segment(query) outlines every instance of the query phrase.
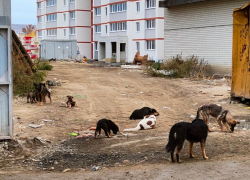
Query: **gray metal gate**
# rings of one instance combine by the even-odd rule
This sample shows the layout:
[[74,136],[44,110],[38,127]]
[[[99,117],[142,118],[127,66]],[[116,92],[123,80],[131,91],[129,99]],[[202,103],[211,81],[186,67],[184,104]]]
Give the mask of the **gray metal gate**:
[[0,0],[0,139],[11,139],[12,137],[13,130],[12,109],[12,69],[11,48],[11,29],[10,24],[11,26],[10,19],[10,6],[11,1]]

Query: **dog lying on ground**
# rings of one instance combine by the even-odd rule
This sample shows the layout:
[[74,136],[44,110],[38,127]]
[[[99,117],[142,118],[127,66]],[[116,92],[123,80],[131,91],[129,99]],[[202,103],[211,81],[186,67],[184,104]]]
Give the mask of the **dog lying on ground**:
[[171,161],[175,163],[174,152],[176,147],[177,149],[176,156],[177,162],[181,162],[180,159],[180,153],[183,147],[183,146],[185,139],[189,141],[189,152],[190,158],[194,158],[193,151],[193,144],[199,142],[200,142],[202,153],[204,159],[208,159],[205,152],[205,146],[206,140],[208,133],[208,127],[204,121],[200,119],[199,118],[199,111],[198,109],[196,119],[193,120],[192,123],[187,122],[183,122],[177,123],[174,125],[172,127],[169,134],[169,141],[167,145],[166,146],[166,150],[167,152],[171,152]]
[[142,119],[147,115],[153,115],[158,116],[159,114],[156,110],[148,107],[142,107],[144,108],[134,110],[130,117],[130,120],[135,119]]
[[29,103],[33,104],[31,103],[36,103],[37,96],[36,93],[32,92],[29,92],[27,95],[27,103],[31,102]]
[[114,131],[113,132],[113,134],[117,134],[118,131],[119,133],[119,128],[113,121],[106,119],[102,119],[98,121],[97,124],[95,132],[95,138],[99,138],[97,137],[97,132],[99,132],[99,135],[98,136],[100,136],[101,130],[102,128],[104,131],[106,136],[110,138],[111,137],[111,133],[110,130]]
[[[222,122],[226,128],[229,132],[233,132],[236,125],[237,124],[239,124],[240,123],[236,121],[228,110],[224,110],[221,106],[214,104],[205,104],[199,108],[200,112],[203,117],[204,120],[207,125],[209,124],[209,117],[210,115],[215,118],[216,118],[217,122],[220,127],[221,131],[223,131],[223,129]],[[209,131],[211,132],[210,128]]]
[[56,62],[56,58],[52,58],[48,60],[50,61],[48,62],[52,62],[52,61]]
[[148,129],[154,129],[156,126],[156,119],[155,115],[148,115],[143,118],[145,119],[143,119],[139,122],[135,128],[125,129],[122,131],[134,131]]
[[43,105],[43,102],[46,103],[46,99],[45,97],[47,94],[50,100],[50,104],[52,104],[51,94],[49,90],[47,88],[45,84],[46,83],[34,83],[35,89],[36,89],[37,99],[38,105]]
[[68,100],[66,103],[66,107],[69,108],[73,107],[74,106],[78,107],[78,105],[73,99],[75,98],[72,96],[68,96],[70,95],[67,96]]

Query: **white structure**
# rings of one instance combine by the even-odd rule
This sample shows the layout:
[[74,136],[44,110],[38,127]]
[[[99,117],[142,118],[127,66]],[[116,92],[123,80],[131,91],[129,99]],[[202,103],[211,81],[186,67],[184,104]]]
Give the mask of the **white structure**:
[[164,57],[164,8],[159,8],[159,0],[140,0],[136,1],[112,0],[93,0],[93,31],[94,59],[97,59],[101,61],[112,62],[133,62],[134,57],[136,52],[139,51],[142,56],[148,53],[149,59],[156,60],[165,58]]
[[186,0],[181,0],[177,1],[173,0],[167,0],[165,4],[164,21],[164,58],[166,59],[181,53],[183,57],[193,55],[203,58],[212,65],[214,73],[223,74],[231,74],[232,62],[232,49],[233,15],[233,10],[242,6],[249,2],[249,0],[218,0],[220,1],[212,0],[190,0],[188,4]]
[[92,14],[91,7],[91,0],[37,0],[37,33],[38,41],[45,40],[53,40],[63,42],[63,41],[71,39],[77,40],[77,44],[79,52],[82,56],[86,56],[87,58],[91,58],[92,54],[91,45],[92,41],[91,32],[91,12]]
[[13,93],[12,78],[12,43],[11,38],[12,40],[11,21],[11,1],[9,0],[8,1],[4,0],[0,0],[0,55],[0,140],[5,139],[11,139],[13,136],[13,115],[12,100],[13,96],[12,91]]

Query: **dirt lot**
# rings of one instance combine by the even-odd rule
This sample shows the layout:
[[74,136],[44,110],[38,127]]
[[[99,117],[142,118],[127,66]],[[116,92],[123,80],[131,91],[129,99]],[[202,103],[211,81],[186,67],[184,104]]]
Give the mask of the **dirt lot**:
[[[186,79],[171,79],[150,77],[145,74],[143,70],[133,69],[122,69],[118,67],[101,67],[84,63],[57,62],[53,63],[54,67],[53,71],[49,72],[47,79],[57,78],[63,81],[62,86],[53,86],[52,91],[53,104],[46,103],[43,107],[35,104],[26,103],[26,98],[14,97],[14,138],[17,142],[6,143],[2,142],[0,148],[0,178],[11,179],[20,178],[19,173],[27,173],[21,176],[24,179],[33,177],[37,179],[37,173],[50,172],[46,176],[41,176],[41,179],[57,178],[66,179],[73,177],[71,173],[74,171],[74,179],[80,179],[83,174],[86,179],[101,179],[105,177],[111,179],[144,179],[145,177],[159,179],[170,177],[178,179],[182,179],[179,173],[188,169],[185,177],[193,177],[198,179],[205,174],[212,179],[225,179],[229,174],[224,172],[234,172],[234,176],[240,179],[248,179],[245,173],[249,166],[249,145],[250,139],[249,130],[250,116],[245,104],[229,103],[229,81],[222,79],[197,81]],[[188,158],[188,148],[186,143],[181,154],[182,164],[170,164],[170,155],[165,152],[164,148],[168,141],[168,133],[172,125],[182,120],[190,122],[195,114],[198,107],[208,102],[219,104],[230,110],[233,116],[242,123],[236,127],[235,133],[221,133],[214,119],[210,120],[210,127],[215,131],[208,134],[206,150],[209,161],[203,161],[199,144],[195,144],[194,149],[195,159]],[[102,118],[112,119],[119,127],[121,131],[126,128],[135,127],[138,121],[128,119],[133,110],[145,106],[153,107],[161,114],[157,118],[157,128],[153,130],[147,130],[116,135],[112,138],[107,138],[103,135],[97,140],[93,136],[84,137],[88,134],[93,135],[94,131],[89,131],[90,127],[95,126],[97,121]],[[71,109],[65,108],[66,95],[73,95],[79,106]],[[41,127],[35,129],[28,126],[30,124],[45,124]],[[84,136],[82,139],[67,134],[74,132]],[[93,166],[101,167],[95,172],[90,171]],[[69,169],[68,175],[61,173],[64,169]],[[215,176],[209,176],[211,171]],[[239,167],[240,174],[236,174]],[[44,119],[53,121],[42,121]],[[168,168],[168,173],[164,170]]]

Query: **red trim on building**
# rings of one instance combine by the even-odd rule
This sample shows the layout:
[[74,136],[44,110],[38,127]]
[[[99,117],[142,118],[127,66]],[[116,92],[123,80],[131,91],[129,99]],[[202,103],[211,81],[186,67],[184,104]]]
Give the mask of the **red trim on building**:
[[130,19],[126,20],[114,21],[104,22],[106,23],[92,24],[95,25],[100,25],[114,23],[125,22],[132,21],[136,21],[151,20],[160,19],[164,19],[164,17],[152,17],[154,18],[150,18],[136,19]]
[[76,42],[79,43],[93,43],[91,42],[79,41]]
[[81,28],[93,28],[90,26],[68,26],[64,27],[56,27],[41,29],[37,29],[37,31],[45,30],[52,29],[59,29],[72,28],[76,28],[74,27]]
[[134,39],[131,41],[144,41],[157,40],[164,40],[164,38],[149,38],[147,39]]
[[52,14],[62,13],[69,12],[79,11],[77,12],[82,11],[87,12],[91,12],[91,10],[86,10],[77,9],[73,10],[65,11],[60,11],[56,12],[43,14],[41,15],[37,15],[37,17],[40,17]]
[[[93,0],[91,0],[91,12],[92,10],[91,15],[91,42],[93,42],[93,12],[94,14],[93,9]],[[91,59],[93,59],[93,45],[95,44],[91,43]]]

